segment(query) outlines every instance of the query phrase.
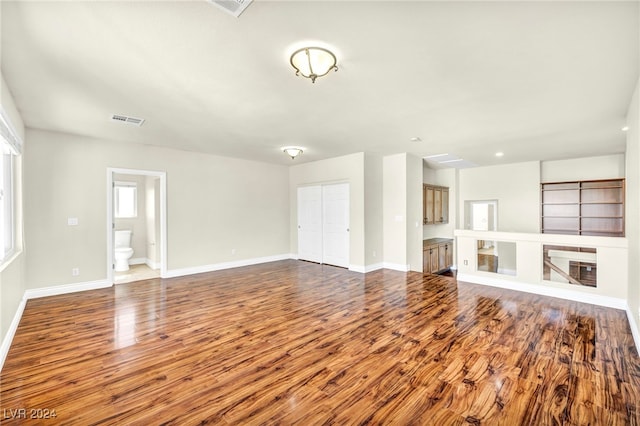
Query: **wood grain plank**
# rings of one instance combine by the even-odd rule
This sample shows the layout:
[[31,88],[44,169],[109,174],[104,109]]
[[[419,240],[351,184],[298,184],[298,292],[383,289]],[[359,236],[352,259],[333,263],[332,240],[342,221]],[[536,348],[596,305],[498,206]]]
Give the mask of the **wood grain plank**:
[[[98,424],[274,424],[527,425],[640,424],[640,364],[624,311],[459,282],[453,278],[385,270],[362,274],[301,261],[284,261],[171,279],[155,279],[86,292],[29,300],[0,376],[0,414],[23,408],[55,408],[58,423],[73,425]],[[22,424],[24,420],[5,415],[1,424]]]

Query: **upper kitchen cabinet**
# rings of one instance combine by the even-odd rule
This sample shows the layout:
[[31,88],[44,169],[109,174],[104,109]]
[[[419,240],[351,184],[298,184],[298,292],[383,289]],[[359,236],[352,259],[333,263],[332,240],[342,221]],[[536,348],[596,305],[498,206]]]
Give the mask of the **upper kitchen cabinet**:
[[446,224],[449,220],[449,188],[427,184],[423,184],[423,224]]

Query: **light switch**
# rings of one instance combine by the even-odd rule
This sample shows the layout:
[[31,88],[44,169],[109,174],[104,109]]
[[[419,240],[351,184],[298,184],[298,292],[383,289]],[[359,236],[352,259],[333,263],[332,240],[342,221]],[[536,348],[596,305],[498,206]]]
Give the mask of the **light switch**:
[[74,217],[70,217],[69,219],[68,217],[68,225],[71,226],[77,226],[78,224],[78,218]]

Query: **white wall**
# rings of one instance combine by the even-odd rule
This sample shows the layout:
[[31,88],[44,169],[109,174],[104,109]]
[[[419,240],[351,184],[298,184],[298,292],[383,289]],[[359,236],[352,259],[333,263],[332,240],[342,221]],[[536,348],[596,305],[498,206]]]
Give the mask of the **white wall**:
[[407,167],[406,154],[398,154],[383,157],[383,223],[384,257],[385,267],[401,270],[406,270],[408,265],[407,252]]
[[[130,144],[28,129],[24,163],[25,181],[25,234],[27,246],[26,269],[27,287],[31,289],[66,284],[88,282],[106,279],[107,240],[106,235],[106,170],[110,167],[167,172],[168,233],[167,238],[169,271],[188,271],[222,263],[289,254],[289,217],[288,172],[286,167],[256,162],[135,144]],[[67,226],[67,217],[77,217],[80,225],[73,227]],[[80,276],[72,278],[70,270],[75,267],[80,268]]]
[[[17,227],[16,245],[19,252],[17,256],[0,271],[0,342],[2,342],[2,349],[8,349],[8,342],[6,338],[16,314],[22,306],[22,300],[26,286],[24,275],[24,257],[22,235],[23,214],[22,203],[23,192],[22,187],[22,160],[19,156],[16,160],[16,169],[14,175],[14,181],[16,185],[15,198],[16,209],[14,213]],[[25,136],[24,124],[3,76],[0,73],[0,103],[7,114],[11,123],[18,135],[24,142]],[[3,362],[3,353],[0,349],[0,368]]]
[[[636,332],[640,324],[640,261],[640,205],[640,79],[639,79],[630,104],[627,115],[627,125],[629,129],[627,133],[626,156],[626,211],[625,216],[626,237],[629,242],[629,260],[628,273],[629,285],[627,297],[630,311],[635,321]],[[640,336],[636,336],[636,343],[640,348]]]
[[541,162],[541,183],[556,182],[564,182],[588,180],[596,180],[617,179],[625,177],[625,154],[616,154],[612,155],[552,161],[545,161]]
[[294,165],[289,168],[289,192],[290,204],[287,219],[291,218],[289,225],[289,245],[290,253],[297,253],[297,188],[300,186],[344,182],[348,182],[350,186],[350,268],[359,271],[364,271],[366,266],[365,257],[365,179],[364,171],[365,153],[357,153],[349,155],[313,162]]
[[540,231],[540,163],[536,161],[521,163],[463,169],[459,171],[459,200],[458,223],[462,224],[464,220],[464,202],[468,200],[498,200],[498,230],[506,232],[521,232],[536,233]]
[[[23,296],[26,289],[26,284],[24,276],[25,270],[24,262],[25,256],[23,249],[22,231],[23,227],[23,215],[22,200],[23,196],[22,173],[22,156],[15,157],[15,168],[13,177],[15,186],[14,190],[14,202],[15,208],[14,212],[16,239],[16,255],[5,264],[0,272],[0,369],[3,363],[16,327],[19,315],[24,307]],[[18,136],[24,141],[25,137],[24,123],[2,74],[0,74],[0,102]]]
[[365,259],[366,271],[382,268],[383,256],[383,178],[382,157],[374,154],[366,153],[364,170],[365,180]]
[[423,272],[423,205],[422,201],[423,195],[423,160],[416,156],[408,154],[406,156],[406,213],[407,219],[406,223],[407,245],[407,261],[410,270],[418,272]]
[[0,103],[7,114],[15,130],[20,138],[24,141],[25,139],[25,127],[21,116],[16,106],[10,90],[6,83],[2,74],[0,72]]
[[[511,233],[484,231],[455,230],[459,262],[458,267],[458,280],[498,286],[518,290],[560,297],[619,308],[625,307],[628,290],[628,268],[628,246],[626,238],[579,236],[544,234]],[[577,247],[595,247],[597,251],[597,288],[547,281],[543,281],[543,248],[544,244]],[[477,239],[510,242],[516,243],[516,276],[477,271]]]

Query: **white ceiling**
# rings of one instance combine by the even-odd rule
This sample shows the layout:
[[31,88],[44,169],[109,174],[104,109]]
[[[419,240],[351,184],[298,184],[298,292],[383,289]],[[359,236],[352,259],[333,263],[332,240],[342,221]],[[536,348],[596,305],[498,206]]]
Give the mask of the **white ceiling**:
[[[1,70],[27,126],[126,142],[157,145],[283,164],[294,164],[363,151],[385,154],[409,152],[419,156],[448,153],[480,165],[577,157],[624,152],[625,134],[621,131],[630,99],[640,73],[639,2],[574,2],[290,1],[255,0],[238,19],[205,1],[15,1],[1,0]],[[339,71],[320,78],[315,84],[294,74],[287,53],[305,41],[331,46],[338,59]],[[114,112],[147,120],[141,128],[108,120]],[[278,147],[297,144],[307,148],[302,156],[292,161]],[[422,142],[409,141],[416,135]]]

